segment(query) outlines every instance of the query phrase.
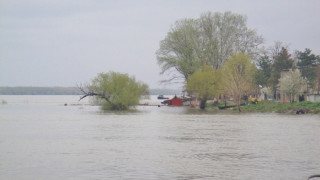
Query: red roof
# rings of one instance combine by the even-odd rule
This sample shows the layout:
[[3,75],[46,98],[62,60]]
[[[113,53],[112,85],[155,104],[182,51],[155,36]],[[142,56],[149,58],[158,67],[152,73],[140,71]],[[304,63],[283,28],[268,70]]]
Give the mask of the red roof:
[[182,106],[183,105],[182,100],[181,98],[175,97],[169,100],[168,101],[168,105],[171,106]]

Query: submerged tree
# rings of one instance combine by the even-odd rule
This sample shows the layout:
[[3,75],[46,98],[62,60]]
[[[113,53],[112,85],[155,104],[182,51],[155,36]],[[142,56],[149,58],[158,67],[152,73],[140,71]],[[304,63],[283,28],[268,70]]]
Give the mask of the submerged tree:
[[254,89],[254,75],[256,70],[256,66],[252,63],[247,55],[241,53],[231,57],[225,64],[222,71],[224,76],[223,82],[224,86],[225,92],[229,94],[233,97],[234,101],[238,107],[239,112],[241,111],[240,106],[242,97],[247,94]]
[[283,75],[279,80],[279,83],[280,91],[288,96],[291,103],[293,103],[295,100],[295,96],[304,91],[306,86],[307,80],[302,77],[300,72],[298,69],[294,70],[291,70],[291,69]]
[[246,53],[252,58],[256,56],[258,47],[263,41],[261,36],[257,35],[256,31],[248,28],[246,22],[246,17],[238,14],[234,14],[230,12],[212,14],[209,12],[204,14],[198,19],[186,19],[177,21],[167,35],[164,40],[161,41],[159,50],[156,52],[158,63],[161,67],[161,74],[176,72],[182,76],[171,76],[171,80],[175,80],[182,77],[183,82],[185,82],[191,74],[205,64],[210,64],[214,70],[222,68],[223,64],[229,59],[231,55],[238,53]]
[[134,77],[130,77],[126,74],[119,73],[115,72],[110,72],[108,73],[99,73],[92,81],[90,86],[89,84],[86,88],[80,87],[80,89],[84,94],[80,99],[80,100],[88,96],[94,96],[102,101],[102,105],[104,109],[115,110],[127,110],[130,106],[134,106],[138,104],[139,100],[142,95],[148,95],[148,86],[141,82],[137,82]]
[[207,65],[205,65],[200,69],[190,76],[187,81],[187,92],[194,95],[198,98],[200,99],[200,109],[205,109],[207,100],[211,98],[213,98],[219,95],[220,91],[219,78],[218,72],[215,72],[211,66]]

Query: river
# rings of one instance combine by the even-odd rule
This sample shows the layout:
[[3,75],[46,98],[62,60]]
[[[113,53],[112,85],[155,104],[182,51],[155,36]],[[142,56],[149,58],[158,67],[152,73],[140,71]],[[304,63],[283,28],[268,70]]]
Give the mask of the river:
[[[0,179],[13,180],[28,179],[64,179],[68,180],[91,179],[209,179],[243,180],[254,179],[260,180],[269,179],[280,180],[278,179],[303,180],[313,174],[320,174],[320,115],[282,115],[273,113],[263,114],[215,114],[208,112],[203,112],[183,107],[174,107],[140,106],[131,111],[119,113],[102,111],[98,106],[87,105],[88,101],[78,102],[79,96],[0,96],[0,154]],[[153,96],[152,102],[156,101]]]

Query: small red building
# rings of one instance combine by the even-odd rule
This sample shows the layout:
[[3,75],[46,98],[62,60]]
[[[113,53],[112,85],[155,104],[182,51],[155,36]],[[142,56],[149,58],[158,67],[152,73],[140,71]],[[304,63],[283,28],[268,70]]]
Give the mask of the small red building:
[[182,100],[182,99],[175,96],[175,97],[169,100],[167,100],[167,104],[170,106],[182,106],[183,105]]

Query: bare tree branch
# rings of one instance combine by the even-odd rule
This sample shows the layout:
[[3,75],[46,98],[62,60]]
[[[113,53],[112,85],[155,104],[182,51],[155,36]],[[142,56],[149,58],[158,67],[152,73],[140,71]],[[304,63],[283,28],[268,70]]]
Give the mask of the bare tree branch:
[[110,96],[109,96],[104,93],[100,94],[101,93],[97,93],[92,90],[88,84],[86,87],[84,87],[80,84],[81,85],[77,85],[79,89],[84,95],[80,97],[79,101],[80,101],[85,98],[89,96],[96,96],[107,101],[109,104],[113,105],[115,104],[111,101],[110,100]]
[[87,85],[87,87],[88,91],[87,89],[86,91],[82,84],[76,86],[78,87],[78,88],[84,95],[80,97],[79,101],[83,99],[88,96],[98,96],[98,94],[93,92],[94,91],[91,91],[89,90],[90,88],[89,89]]

